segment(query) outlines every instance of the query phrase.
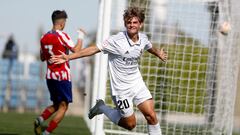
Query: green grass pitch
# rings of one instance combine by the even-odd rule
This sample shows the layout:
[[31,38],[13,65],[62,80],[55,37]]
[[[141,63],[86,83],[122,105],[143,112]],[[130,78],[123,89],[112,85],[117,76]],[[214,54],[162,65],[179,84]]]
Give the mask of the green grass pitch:
[[[21,114],[10,112],[12,113],[2,113],[1,111],[0,116],[0,135],[32,135],[34,134],[33,129],[33,122],[37,114],[31,113],[27,113]],[[84,120],[80,117],[72,116],[66,116],[63,120],[58,126],[57,129],[50,135],[90,135],[90,132],[87,127]],[[48,121],[43,124],[46,125],[47,127]]]

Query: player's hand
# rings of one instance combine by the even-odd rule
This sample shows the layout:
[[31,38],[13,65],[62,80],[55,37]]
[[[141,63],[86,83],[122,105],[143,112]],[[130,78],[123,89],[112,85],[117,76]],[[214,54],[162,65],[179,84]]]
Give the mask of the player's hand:
[[51,59],[50,60],[55,64],[61,64],[66,62],[67,60],[68,62],[68,57],[64,52],[60,51],[58,51],[62,54],[60,55],[55,55],[51,56]]
[[79,39],[83,40],[86,34],[86,32],[81,28],[80,27],[77,31],[78,35],[78,39]]
[[162,48],[158,51],[158,55],[160,59],[164,62],[166,62],[168,56],[166,52],[165,52],[163,48]]

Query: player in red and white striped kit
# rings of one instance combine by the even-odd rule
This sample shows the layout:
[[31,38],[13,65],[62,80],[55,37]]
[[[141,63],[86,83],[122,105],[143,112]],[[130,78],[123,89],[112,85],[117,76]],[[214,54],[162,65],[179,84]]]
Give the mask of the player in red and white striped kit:
[[[84,32],[81,30],[78,31],[78,40],[76,46],[70,37],[63,30],[65,26],[67,15],[65,11],[55,10],[52,14],[52,18],[53,26],[52,30],[43,35],[41,39],[41,43],[40,54],[41,60],[47,62],[47,71],[46,75],[47,85],[50,93],[50,97],[53,104],[47,107],[46,108],[41,115],[37,117],[34,123],[34,131],[36,135],[42,135],[40,134],[46,135],[50,134],[57,126],[63,118],[68,108],[68,104],[72,102],[72,86],[71,82],[69,62],[67,61],[61,64],[55,64],[50,61],[51,56],[54,55],[61,54],[60,51],[68,54],[69,51],[76,52],[81,50],[82,46],[82,40],[84,36]],[[50,117],[50,116],[55,113],[55,115],[44,132],[42,134],[42,129],[41,127],[42,123]]]

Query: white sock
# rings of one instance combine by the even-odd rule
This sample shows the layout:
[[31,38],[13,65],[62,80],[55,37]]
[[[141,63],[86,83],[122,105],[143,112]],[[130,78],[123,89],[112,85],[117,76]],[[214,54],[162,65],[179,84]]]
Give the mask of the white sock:
[[44,121],[43,117],[41,116],[37,117],[39,118],[40,122],[41,123],[45,122]]
[[103,105],[99,107],[100,111],[104,113],[109,119],[117,125],[118,125],[118,123],[122,116],[121,115],[119,110],[118,109],[114,109],[108,106],[104,105]]
[[148,129],[149,135],[162,135],[161,130],[159,123],[155,124],[157,125],[148,125]]
[[45,130],[43,135],[50,135],[50,133],[49,132]]

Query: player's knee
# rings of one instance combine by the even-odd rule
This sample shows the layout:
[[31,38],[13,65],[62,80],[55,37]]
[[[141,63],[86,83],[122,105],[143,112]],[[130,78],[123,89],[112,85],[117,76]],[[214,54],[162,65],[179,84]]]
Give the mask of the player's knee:
[[128,130],[131,130],[136,127],[136,119],[134,113],[132,116],[125,118],[122,117],[119,122],[118,125]]
[[55,103],[52,105],[56,112],[57,109],[58,111],[59,105],[59,104]]
[[64,101],[63,101],[59,104],[59,108],[64,109],[62,110],[67,110],[68,108],[68,103],[67,103]]
[[157,114],[153,111],[154,112],[151,112],[147,114],[145,114],[145,117],[148,123],[150,124],[154,124],[158,122],[156,115]]
[[127,130],[131,130],[135,128],[136,126],[136,122],[134,121],[132,122],[130,122],[126,123],[125,127]]

